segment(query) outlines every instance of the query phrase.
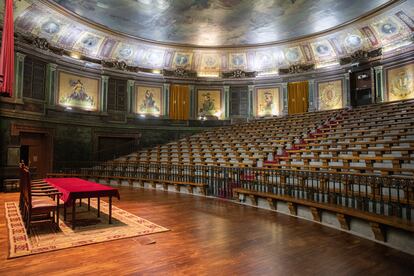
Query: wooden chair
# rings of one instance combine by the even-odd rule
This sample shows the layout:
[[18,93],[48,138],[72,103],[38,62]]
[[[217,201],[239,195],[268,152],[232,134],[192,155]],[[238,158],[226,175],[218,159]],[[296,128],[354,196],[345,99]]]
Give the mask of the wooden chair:
[[[36,192],[36,194],[43,193],[47,195],[49,195],[49,193],[54,193],[59,191],[48,183],[42,180],[31,180],[31,188],[32,192]],[[23,178],[23,174],[25,170],[30,170],[28,169],[30,168],[25,165],[24,161],[19,162],[20,174],[20,180],[19,184],[20,188],[20,195],[19,206],[21,213],[23,210],[24,202],[23,197],[23,193],[22,189],[24,186],[23,182],[22,184]],[[52,195],[52,197],[56,197],[54,196]]]
[[[30,173],[27,167],[21,167],[21,184],[22,216],[24,220],[27,231],[30,233],[30,227],[33,220],[40,215],[46,215],[51,221],[51,222],[55,223],[57,228],[59,228],[58,221],[59,223],[59,197],[60,193],[58,191],[49,189],[45,190],[32,190],[30,175]],[[55,200],[51,198],[55,196]]]

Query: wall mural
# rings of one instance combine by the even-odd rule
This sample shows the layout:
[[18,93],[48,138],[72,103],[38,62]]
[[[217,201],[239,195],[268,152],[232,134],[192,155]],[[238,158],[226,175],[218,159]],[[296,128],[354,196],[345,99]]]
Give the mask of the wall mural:
[[323,110],[338,109],[343,107],[343,80],[333,80],[335,81],[319,82],[318,85],[318,94],[319,106],[319,110]]
[[271,116],[279,115],[280,113],[280,88],[278,87],[269,87],[265,88],[258,88],[256,91],[256,115],[260,117]]
[[66,72],[60,71],[58,79],[59,83],[58,88],[58,96],[57,98],[58,104],[67,107],[73,107],[85,110],[97,110],[98,106],[99,93],[100,81],[98,78],[90,78]]
[[153,86],[135,86],[136,107],[135,112],[139,114],[160,115],[162,115],[162,108],[163,104],[162,97],[162,88]]
[[389,101],[393,101],[414,98],[414,63],[400,67],[387,70],[387,81],[388,95]]
[[203,117],[214,116],[218,118],[221,118],[222,114],[221,105],[221,90],[197,90],[197,106],[198,116]]
[[[22,0],[14,3],[18,12],[15,18],[16,31],[45,38],[54,46],[71,51],[75,51],[93,58],[108,60],[121,60],[132,66],[154,69],[173,69],[182,67],[202,72],[217,72],[238,69],[261,72],[276,71],[294,64],[321,64],[337,61],[342,57],[349,56],[357,50],[370,50],[409,41],[414,31],[414,0],[403,1],[388,9],[379,12],[373,16],[333,32],[296,41],[264,46],[208,49],[162,45],[144,41],[99,29],[80,20],[73,16],[63,14],[57,7],[44,1]],[[167,10],[183,9],[189,5],[190,16],[186,24],[195,29],[191,19],[198,15],[196,20],[204,18],[209,25],[230,27],[248,38],[240,40],[241,44],[248,43],[257,43],[253,35],[246,33],[246,29],[231,22],[237,18],[220,16],[220,11],[227,13],[234,9],[244,15],[245,9],[256,11],[257,6],[266,13],[271,13],[272,9],[277,9],[276,3],[280,3],[279,12],[274,15],[265,16],[261,14],[250,15],[251,20],[242,19],[249,24],[260,26],[272,25],[273,16],[281,16],[287,19],[277,26],[284,26],[285,30],[270,30],[271,36],[263,28],[263,34],[273,41],[277,40],[279,35],[289,34],[289,27],[300,27],[315,31],[307,21],[300,21],[296,24],[288,25],[289,21],[293,14],[301,18],[304,13],[296,8],[289,9],[287,6],[313,5],[309,12],[325,20],[324,11],[340,11],[342,6],[349,5],[354,12],[357,7],[381,4],[386,1],[336,1],[330,0],[308,1],[303,0],[289,1],[221,1],[217,0],[207,1],[176,1],[173,6],[171,1],[116,1],[119,9],[108,9],[113,5],[106,1],[100,1],[95,5],[90,5],[87,1],[63,0],[57,1],[69,9],[76,9],[80,13],[88,11],[87,19],[101,13],[102,20],[107,20],[106,24],[116,27],[116,21],[121,19],[109,15],[129,13],[144,5],[155,6],[162,2],[169,3]],[[172,15],[160,13],[164,16],[156,15],[148,18],[148,22],[140,20],[139,24],[149,24],[157,28],[143,28],[150,30],[156,35],[161,35],[163,28],[158,26],[162,21],[168,28],[168,35],[184,43],[187,38],[194,38],[184,29],[180,29],[179,24],[166,24]],[[222,33],[210,26],[206,31],[198,30],[201,35],[214,39],[216,33]],[[227,35],[225,41],[237,40],[241,37]],[[211,15],[198,14],[199,10],[210,11]],[[154,14],[158,8],[153,8],[148,14]],[[134,30],[144,30],[133,25]],[[131,21],[122,25],[125,29]],[[214,15],[215,20],[206,20]],[[129,11],[122,11],[127,7],[132,9]],[[292,34],[299,35],[300,29]],[[261,8],[271,6],[269,10]],[[108,7],[103,11],[102,5]],[[179,18],[174,20],[182,20],[180,13]],[[137,12],[144,13],[144,9]]]
[[221,67],[221,62],[219,54],[213,53],[205,53],[201,55],[201,65],[198,70],[204,72],[219,71]]
[[191,65],[192,61],[193,53],[181,52],[176,52],[173,58],[173,68],[183,68],[188,69]]

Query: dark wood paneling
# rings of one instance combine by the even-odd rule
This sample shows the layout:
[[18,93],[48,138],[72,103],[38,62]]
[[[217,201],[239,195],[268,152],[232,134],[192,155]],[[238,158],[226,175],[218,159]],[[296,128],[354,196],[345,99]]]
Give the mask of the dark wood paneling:
[[116,80],[112,79],[109,79],[108,84],[108,91],[107,106],[108,110],[116,110]]
[[122,111],[126,111],[126,94],[127,84],[125,80],[118,80],[117,83],[117,110]]
[[35,62],[33,65],[33,72],[32,97],[35,99],[45,100],[45,90],[46,70],[46,64],[42,63]]
[[26,56],[24,65],[23,82],[23,96],[26,97],[31,97],[32,93],[32,89],[33,69],[33,62],[31,58],[27,57]]
[[31,98],[39,100],[44,100],[45,98],[46,69],[46,63],[26,56],[24,64],[23,83],[23,96],[27,98]]
[[127,82],[126,80],[116,79],[109,79],[108,86],[108,110],[113,111],[126,111],[126,108]]
[[248,87],[246,86],[243,86],[239,87],[230,87],[230,115],[233,116],[247,116],[248,114]]

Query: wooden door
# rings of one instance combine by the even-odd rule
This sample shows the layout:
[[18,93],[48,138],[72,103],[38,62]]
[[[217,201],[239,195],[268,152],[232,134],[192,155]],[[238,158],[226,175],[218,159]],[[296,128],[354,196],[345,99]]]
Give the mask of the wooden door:
[[169,111],[170,115],[170,119],[179,120],[189,120],[190,102],[189,89],[188,85],[171,85],[170,94],[170,101],[169,105],[170,109]]
[[48,140],[45,134],[41,133],[21,133],[20,138],[20,142],[21,146],[28,146],[28,155],[29,163],[30,167],[36,167],[36,178],[40,178],[45,177],[50,170],[50,163],[51,165],[50,158],[50,154],[51,150],[48,146],[47,142]]
[[306,80],[305,82],[301,82],[289,83],[288,86],[288,113],[291,114],[298,114],[307,112],[308,110],[309,103],[308,102],[308,83]]

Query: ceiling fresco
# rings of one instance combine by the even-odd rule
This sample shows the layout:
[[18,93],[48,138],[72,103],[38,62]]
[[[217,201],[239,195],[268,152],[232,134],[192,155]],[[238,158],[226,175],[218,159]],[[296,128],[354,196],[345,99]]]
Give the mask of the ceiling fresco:
[[[186,47],[161,45],[136,39],[112,32],[108,32],[81,21],[75,17],[65,13],[44,1],[22,0],[16,3],[15,24],[16,31],[24,34],[28,34],[44,38],[51,44],[57,47],[98,59],[124,61],[129,65],[152,69],[169,69],[182,68],[204,73],[228,71],[238,69],[247,71],[268,72],[274,72],[278,69],[287,67],[294,64],[311,64],[322,65],[338,62],[339,58],[349,56],[357,50],[372,50],[381,47],[399,47],[406,42],[413,42],[414,22],[414,0],[408,0],[381,11],[363,20],[325,34],[278,44],[265,46],[247,47],[217,48]],[[221,1],[231,5],[244,1]]]
[[355,19],[386,3],[392,1],[386,0],[372,0],[368,1],[354,0],[215,0],[91,0],[51,0],[82,17],[107,27],[113,30],[151,41],[199,46],[231,46],[254,45],[285,40],[289,40],[327,30]]

